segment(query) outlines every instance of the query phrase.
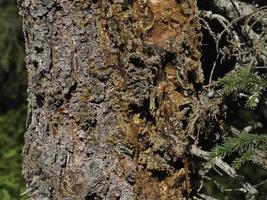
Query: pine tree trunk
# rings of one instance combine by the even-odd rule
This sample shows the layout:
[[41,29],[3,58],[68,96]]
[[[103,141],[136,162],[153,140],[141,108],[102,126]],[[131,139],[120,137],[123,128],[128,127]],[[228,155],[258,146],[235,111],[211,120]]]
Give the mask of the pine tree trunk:
[[119,199],[123,200],[140,199],[156,200],[186,199],[191,191],[189,172],[190,157],[188,151],[190,144],[188,135],[193,133],[191,117],[196,110],[198,92],[202,84],[202,74],[200,64],[200,42],[199,23],[197,19],[196,0],[112,0],[49,0],[23,0],[20,6],[26,43],[28,78],[28,110],[27,131],[25,135],[23,174],[27,182],[31,199],[43,200],[48,199],[68,200],[91,199]]

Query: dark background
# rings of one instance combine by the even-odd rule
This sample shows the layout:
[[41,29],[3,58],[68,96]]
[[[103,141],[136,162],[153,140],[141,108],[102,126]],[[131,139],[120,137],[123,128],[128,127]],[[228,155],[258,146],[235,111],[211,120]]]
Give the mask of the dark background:
[[25,186],[21,173],[21,157],[23,142],[23,135],[25,131],[26,105],[26,97],[27,81],[26,70],[24,60],[24,45],[23,36],[21,28],[21,22],[15,2],[10,0],[6,1],[1,0],[0,3],[0,96],[0,173],[0,200],[19,200],[19,195],[25,191]]

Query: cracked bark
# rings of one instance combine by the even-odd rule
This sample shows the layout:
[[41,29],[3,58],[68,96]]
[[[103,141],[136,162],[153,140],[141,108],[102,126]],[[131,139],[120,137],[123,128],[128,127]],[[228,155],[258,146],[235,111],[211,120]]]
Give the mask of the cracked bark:
[[[29,78],[27,131],[25,135],[23,174],[27,182],[31,199],[122,199],[187,199],[191,190],[189,172],[190,158],[189,154],[190,138],[196,138],[196,132],[201,130],[201,114],[205,115],[204,109],[208,101],[205,96],[197,95],[202,86],[203,77],[200,65],[200,42],[199,23],[197,19],[197,9],[195,0],[183,1],[168,0],[128,1],[49,0],[24,0],[20,5],[20,13],[23,18],[23,26],[26,43],[26,60]],[[211,113],[217,109],[211,104]]]

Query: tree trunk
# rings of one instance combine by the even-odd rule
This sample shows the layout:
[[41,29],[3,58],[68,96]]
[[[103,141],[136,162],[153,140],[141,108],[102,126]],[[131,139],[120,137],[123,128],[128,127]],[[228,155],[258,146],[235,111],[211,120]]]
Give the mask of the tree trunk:
[[49,0],[22,0],[20,6],[26,43],[28,78],[28,110],[27,131],[25,135],[23,174],[28,184],[30,199],[57,199],[61,200],[86,199],[119,199],[123,200],[140,199],[187,199],[191,191],[189,172],[190,157],[189,152],[190,143],[189,138],[194,137],[197,112],[199,106],[198,93],[202,86],[202,77],[199,48],[201,40],[195,0],[112,0]]

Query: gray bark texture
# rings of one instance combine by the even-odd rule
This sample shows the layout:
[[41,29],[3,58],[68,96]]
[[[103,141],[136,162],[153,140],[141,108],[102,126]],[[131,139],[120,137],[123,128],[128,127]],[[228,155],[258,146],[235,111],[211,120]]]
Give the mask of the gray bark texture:
[[[215,112],[217,103],[208,103],[205,96],[198,95],[198,91],[202,87],[203,77],[201,69],[199,48],[201,40],[200,27],[197,16],[196,0],[134,0],[21,0],[20,5],[20,13],[23,18],[23,26],[26,43],[26,59],[29,83],[28,90],[28,110],[27,131],[25,135],[23,174],[27,182],[29,198],[41,200],[52,199],[60,200],[101,199],[114,200],[149,199],[187,199],[191,191],[189,167],[191,157],[189,153],[190,138],[196,138],[203,127],[202,123]],[[211,110],[207,116],[206,109]]]

